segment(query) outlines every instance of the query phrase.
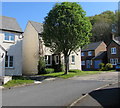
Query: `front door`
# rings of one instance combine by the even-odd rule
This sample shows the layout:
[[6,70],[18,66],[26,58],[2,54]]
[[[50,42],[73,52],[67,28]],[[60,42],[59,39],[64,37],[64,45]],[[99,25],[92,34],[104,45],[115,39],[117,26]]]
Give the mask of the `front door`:
[[91,62],[91,60],[87,60],[86,63],[86,67],[89,68],[90,68]]

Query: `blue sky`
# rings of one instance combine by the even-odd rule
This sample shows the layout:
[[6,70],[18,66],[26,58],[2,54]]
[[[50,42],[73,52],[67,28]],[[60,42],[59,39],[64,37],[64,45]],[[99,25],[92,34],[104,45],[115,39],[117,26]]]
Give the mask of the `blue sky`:
[[[3,2],[2,5],[2,14],[3,16],[7,16],[16,18],[22,29],[23,30],[24,30],[26,25],[29,19],[30,20],[38,22],[41,22],[41,24],[44,20],[44,18],[47,14],[52,8],[55,4],[55,2]],[[85,16],[92,16],[98,14],[99,14],[104,11],[109,10],[114,11],[118,9],[118,3],[116,2],[80,2],[79,4],[81,5],[86,12],[88,14]]]

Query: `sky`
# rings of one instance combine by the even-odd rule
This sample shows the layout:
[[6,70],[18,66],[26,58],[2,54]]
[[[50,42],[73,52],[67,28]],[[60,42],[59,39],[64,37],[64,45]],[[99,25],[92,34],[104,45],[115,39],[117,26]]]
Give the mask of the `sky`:
[[[45,16],[47,16],[47,12],[48,14],[49,12],[55,4],[57,2],[2,2],[2,15],[5,16],[16,18],[19,24],[23,31],[24,31],[25,28],[27,23],[29,20],[38,22],[43,23]],[[118,2],[79,2],[79,3],[86,12],[86,16],[92,16],[108,10],[114,11],[118,9]]]

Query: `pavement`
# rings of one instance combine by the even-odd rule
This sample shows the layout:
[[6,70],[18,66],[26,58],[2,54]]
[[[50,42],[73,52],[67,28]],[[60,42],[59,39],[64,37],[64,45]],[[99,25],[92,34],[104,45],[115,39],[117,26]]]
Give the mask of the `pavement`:
[[73,106],[77,106],[81,107],[86,106],[86,107],[91,106],[101,107],[105,108],[108,107],[112,107],[116,108],[120,106],[120,81],[119,83],[113,84],[102,88],[97,90],[93,90],[93,91],[87,94],[77,101],[75,101],[77,102],[71,105]]

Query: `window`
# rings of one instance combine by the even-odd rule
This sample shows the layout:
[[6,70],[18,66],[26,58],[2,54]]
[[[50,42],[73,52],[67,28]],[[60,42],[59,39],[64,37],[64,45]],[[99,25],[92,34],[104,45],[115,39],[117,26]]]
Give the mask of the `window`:
[[46,65],[51,65],[52,59],[50,55],[45,55],[45,61]]
[[116,65],[118,62],[118,58],[114,58],[116,59],[110,59],[110,62],[112,65]]
[[84,52],[83,53],[82,51],[81,56],[84,56]]
[[59,64],[59,56],[57,54],[55,57],[55,63],[58,64]]
[[92,51],[88,51],[88,56],[92,56]]
[[82,65],[85,65],[85,61],[81,61]]
[[15,35],[11,33],[5,33],[5,35],[4,40],[7,41],[15,41]]
[[72,55],[72,63],[75,63],[75,57],[76,56]]
[[6,56],[5,59],[5,67],[8,68],[13,68],[13,56]]
[[116,47],[112,48],[111,49],[111,54],[116,54]]

